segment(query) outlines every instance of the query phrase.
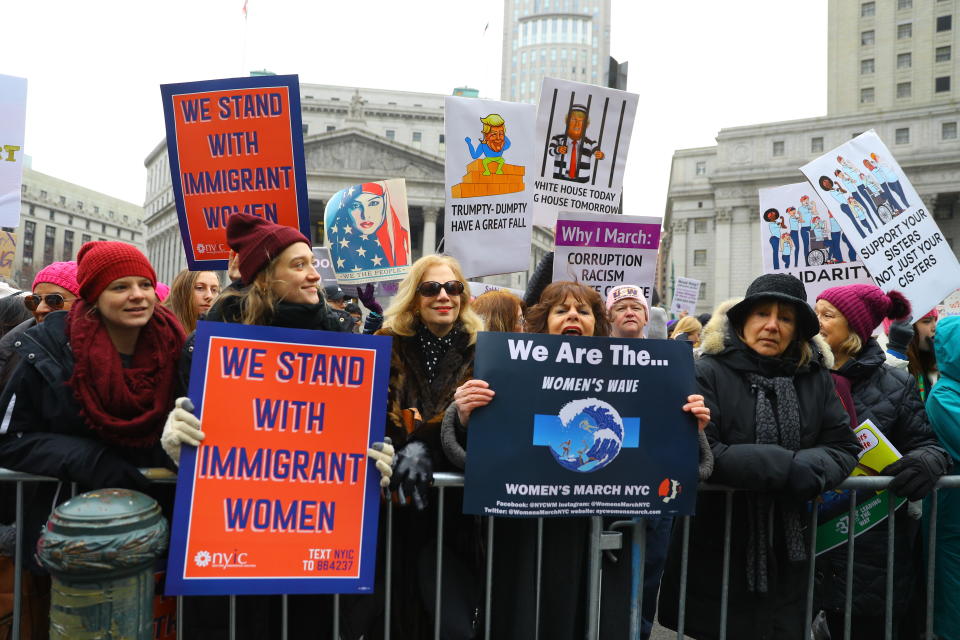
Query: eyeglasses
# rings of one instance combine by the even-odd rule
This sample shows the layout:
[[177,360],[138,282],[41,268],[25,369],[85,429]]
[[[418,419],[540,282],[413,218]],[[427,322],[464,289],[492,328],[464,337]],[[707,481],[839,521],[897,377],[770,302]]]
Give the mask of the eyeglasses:
[[65,302],[71,302],[77,298],[65,299],[60,293],[54,293],[43,295],[28,295],[23,298],[26,308],[31,311],[35,311],[43,301],[49,307],[54,310],[58,310],[63,308]]
[[434,281],[426,281],[421,283],[417,288],[417,292],[424,297],[433,297],[438,295],[441,289],[445,290],[450,295],[459,295],[463,293],[464,289],[464,284],[456,280],[441,283]]

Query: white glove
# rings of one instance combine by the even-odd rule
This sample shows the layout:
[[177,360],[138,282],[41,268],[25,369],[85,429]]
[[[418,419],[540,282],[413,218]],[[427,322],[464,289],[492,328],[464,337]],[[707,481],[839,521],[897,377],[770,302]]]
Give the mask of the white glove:
[[390,437],[385,437],[383,442],[375,442],[367,451],[368,458],[375,461],[376,466],[381,475],[380,483],[381,487],[385,488],[389,486],[394,462],[394,450]]
[[179,461],[181,445],[185,443],[195,447],[199,446],[205,435],[201,430],[200,420],[192,413],[194,407],[191,400],[186,397],[176,398],[174,409],[168,415],[161,438],[161,445],[170,458],[179,466]]

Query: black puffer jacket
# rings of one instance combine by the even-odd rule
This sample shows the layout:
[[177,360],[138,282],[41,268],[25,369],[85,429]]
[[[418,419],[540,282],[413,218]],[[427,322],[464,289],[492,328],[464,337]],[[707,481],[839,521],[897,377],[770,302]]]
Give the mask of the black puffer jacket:
[[[870,420],[884,433],[901,454],[926,458],[930,468],[939,470],[941,476],[950,470],[951,462],[945,450],[940,447],[930,427],[913,377],[905,371],[892,368],[884,364],[885,356],[881,347],[872,337],[857,355],[838,369],[838,373],[850,380],[858,422]],[[853,615],[881,616],[884,607],[886,583],[887,526],[883,523],[857,537],[854,556]],[[909,517],[905,506],[896,512],[895,534],[894,608],[901,607],[909,600],[915,585],[919,569],[914,561],[912,548],[919,543],[919,522]],[[822,609],[843,611],[846,586],[847,547],[841,546],[819,557],[817,565],[817,603]],[[870,492],[860,492],[858,505],[870,496]]]
[[[807,467],[824,490],[837,486],[854,468],[859,446],[851,430],[849,417],[838,399],[828,370],[819,357],[800,367],[795,359],[763,357],[745,345],[733,332],[726,328],[703,340],[704,356],[695,363],[698,387],[711,411],[711,421],[705,430],[715,458],[711,482],[749,490],[775,492],[777,502],[797,504],[788,494],[790,471],[795,461]],[[806,563],[787,561],[782,528],[776,525],[768,566],[769,589],[767,595],[749,592],[745,573],[751,493],[736,492],[733,502],[729,599],[728,638],[802,639],[805,599]],[[691,524],[689,547],[690,580],[687,584],[685,632],[692,637],[717,637],[719,627],[725,512],[725,495],[709,492],[698,495],[697,513]],[[778,445],[756,443],[755,415],[756,393],[747,376],[750,372],[769,377],[792,376],[799,403],[801,449],[795,452]],[[670,628],[677,629],[682,539],[682,527],[676,527],[661,587],[659,606],[660,622]],[[815,353],[820,348],[810,343]]]
[[5,416],[0,429],[0,467],[77,482],[83,488],[123,487],[143,490],[149,485],[136,468],[166,466],[171,464],[158,443],[150,448],[121,447],[104,443],[80,416],[80,409],[67,382],[73,373],[73,355],[65,334],[67,311],[57,311],[47,315],[44,322],[25,331],[13,344],[20,362],[0,397],[0,415]]

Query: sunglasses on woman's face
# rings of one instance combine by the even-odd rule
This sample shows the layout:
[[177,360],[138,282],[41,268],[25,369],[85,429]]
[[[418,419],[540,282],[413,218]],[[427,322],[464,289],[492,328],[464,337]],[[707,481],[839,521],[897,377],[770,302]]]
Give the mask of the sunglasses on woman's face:
[[434,281],[427,281],[423,282],[418,286],[417,290],[419,294],[425,297],[433,297],[438,295],[441,289],[445,290],[448,295],[460,295],[464,290],[464,284],[456,280],[441,283]]
[[42,301],[50,308],[54,310],[58,310],[63,308],[65,302],[72,302],[76,298],[65,299],[64,296],[58,293],[42,295],[28,295],[23,298],[26,308],[31,311],[35,311],[40,305]]

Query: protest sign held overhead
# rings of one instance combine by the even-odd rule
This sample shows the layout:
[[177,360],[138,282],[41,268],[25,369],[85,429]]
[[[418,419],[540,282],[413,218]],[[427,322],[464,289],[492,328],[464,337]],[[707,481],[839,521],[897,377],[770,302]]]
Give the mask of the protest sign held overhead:
[[571,517],[594,515],[655,516],[692,514],[695,505],[698,474],[697,424],[693,416],[680,410],[688,395],[695,392],[692,352],[687,344],[670,341],[481,332],[477,337],[475,377],[487,381],[497,395],[490,404],[474,411],[470,423],[463,512],[481,515],[515,517]]
[[383,438],[391,340],[381,337],[260,326],[199,322],[190,379],[190,395],[206,436],[199,448],[184,447],[180,462],[167,579],[167,593],[179,595],[262,593],[367,593],[373,589],[380,475],[365,457],[368,445]]
[[683,311],[690,315],[695,314],[697,301],[698,301],[701,284],[701,280],[683,277],[678,277],[674,284],[673,298],[671,308],[671,312],[676,313]]
[[885,291],[901,290],[913,305],[914,317],[920,317],[934,307],[960,283],[960,264],[929,211],[887,148],[874,131],[870,130],[803,166],[801,170],[814,188],[818,190],[877,284]]
[[810,184],[805,182],[759,190],[760,213],[759,218],[760,247],[764,273],[782,272],[796,277],[804,283],[810,305],[814,305],[819,294],[830,287],[852,284],[873,284],[869,271],[860,260],[837,219]]
[[573,280],[594,288],[604,297],[611,287],[627,283],[641,286],[649,306],[651,300],[661,229],[659,218],[616,215],[603,215],[579,213],[560,213],[556,228],[553,281]]
[[24,137],[26,114],[27,80],[19,77],[0,75],[0,227],[15,227],[19,226],[21,203],[21,184],[24,165]]
[[445,251],[458,259],[467,278],[526,270],[531,239],[531,193],[529,171],[534,165],[535,150],[534,135],[535,109],[533,105],[466,98],[446,97],[444,106],[446,151],[445,170],[446,190]]
[[619,213],[623,176],[638,100],[638,95],[603,87],[544,77],[541,89],[536,128],[537,162],[531,176],[533,180],[533,222],[541,226],[554,227],[559,212]]
[[353,185],[334,194],[327,203],[325,211],[326,242],[330,248],[333,265],[338,280],[342,285],[398,280],[405,276],[412,261],[405,182],[402,178]]
[[318,263],[317,270],[321,278],[320,283],[320,287],[332,286],[337,284],[336,275],[333,267],[333,263],[329,247],[323,246],[312,247],[312,252]]
[[189,270],[222,270],[227,268],[229,249],[226,242],[226,228],[229,215],[247,213],[300,230],[306,237],[310,238],[309,213],[303,147],[299,85],[296,75],[228,79],[161,85],[172,184]]

